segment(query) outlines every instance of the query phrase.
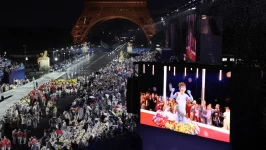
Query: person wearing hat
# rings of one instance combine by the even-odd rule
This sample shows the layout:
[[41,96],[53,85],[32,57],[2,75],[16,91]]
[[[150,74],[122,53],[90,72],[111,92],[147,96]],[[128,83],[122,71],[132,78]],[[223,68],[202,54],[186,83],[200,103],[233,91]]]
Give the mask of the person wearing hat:
[[[174,98],[175,98],[177,104],[175,109],[176,115],[176,121],[178,122],[182,122],[187,123],[186,110],[186,105],[187,101],[193,102],[192,101],[194,100],[191,94],[191,92],[192,91],[188,90],[187,91],[188,94],[184,93],[186,92],[186,84],[183,82],[182,82],[178,84],[179,88],[179,92],[177,92],[174,94],[175,89],[174,88],[170,88],[171,92],[171,96],[169,97]],[[169,86],[172,87],[171,83]]]

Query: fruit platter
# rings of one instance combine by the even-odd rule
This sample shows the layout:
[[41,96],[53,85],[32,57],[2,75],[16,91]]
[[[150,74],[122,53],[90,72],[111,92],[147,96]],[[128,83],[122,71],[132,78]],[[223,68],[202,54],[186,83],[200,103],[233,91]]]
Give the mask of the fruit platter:
[[179,132],[185,133],[188,134],[195,135],[199,134],[200,130],[200,129],[197,123],[193,122],[189,120],[187,120],[187,123],[182,122],[178,122],[173,119],[166,114],[165,114],[161,112],[157,112],[155,116],[153,118],[154,123],[160,127],[163,128],[165,128]]

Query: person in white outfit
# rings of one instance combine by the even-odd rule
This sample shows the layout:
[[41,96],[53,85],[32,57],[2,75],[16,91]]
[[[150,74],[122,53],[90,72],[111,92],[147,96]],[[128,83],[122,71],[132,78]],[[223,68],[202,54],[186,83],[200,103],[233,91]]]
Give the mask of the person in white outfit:
[[180,82],[178,86],[179,86],[179,91],[181,92],[176,92],[174,95],[175,88],[172,88],[172,84],[169,84],[170,89],[171,93],[170,98],[174,98],[176,100],[177,104],[175,109],[176,115],[176,121],[178,122],[182,122],[187,123],[186,110],[186,105],[187,101],[193,102],[192,101],[194,100],[191,94],[191,92],[192,91],[188,90],[187,91],[188,94],[184,93],[186,92],[186,84],[184,82]]
[[230,130],[230,109],[231,108],[227,107],[224,109],[226,110],[223,115],[224,115],[223,128],[227,130]]
[[22,144],[23,133],[19,128],[19,131],[17,133],[18,140],[18,144],[22,145],[20,144]]
[[24,130],[23,137],[23,144],[26,144],[27,142],[27,132],[28,131]]

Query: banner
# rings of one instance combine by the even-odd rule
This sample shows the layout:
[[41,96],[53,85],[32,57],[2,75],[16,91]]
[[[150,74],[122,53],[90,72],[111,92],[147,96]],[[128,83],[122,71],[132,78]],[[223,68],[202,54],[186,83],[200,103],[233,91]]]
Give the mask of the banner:
[[195,62],[196,60],[196,44],[195,29],[194,31],[196,24],[196,15],[195,14],[187,16],[188,30],[187,36],[186,53],[186,57],[191,60]]

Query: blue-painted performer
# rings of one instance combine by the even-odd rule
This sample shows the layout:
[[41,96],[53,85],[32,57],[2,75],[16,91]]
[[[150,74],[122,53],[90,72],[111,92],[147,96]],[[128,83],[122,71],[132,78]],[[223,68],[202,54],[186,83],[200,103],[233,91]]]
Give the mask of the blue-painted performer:
[[179,88],[179,92],[173,93],[175,92],[175,88],[172,88],[172,84],[170,82],[169,86],[171,93],[170,98],[174,98],[175,99],[177,104],[176,105],[176,109],[175,111],[177,116],[176,117],[176,121],[178,122],[182,122],[187,123],[186,112],[186,102],[188,101],[192,102],[194,100],[191,94],[191,91],[189,90],[187,90],[187,94],[185,93],[186,91],[186,84],[183,82],[182,82],[178,84]]

